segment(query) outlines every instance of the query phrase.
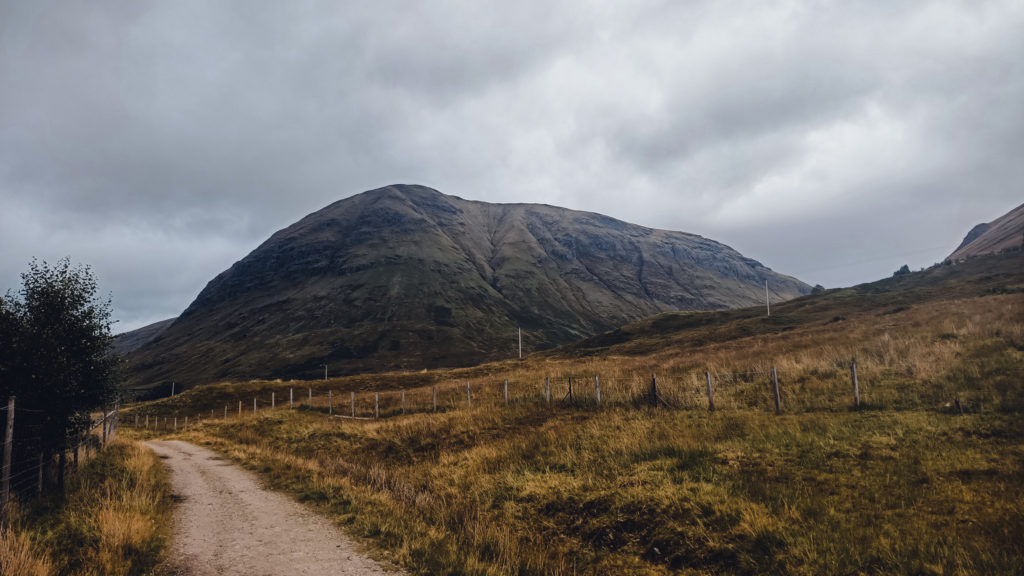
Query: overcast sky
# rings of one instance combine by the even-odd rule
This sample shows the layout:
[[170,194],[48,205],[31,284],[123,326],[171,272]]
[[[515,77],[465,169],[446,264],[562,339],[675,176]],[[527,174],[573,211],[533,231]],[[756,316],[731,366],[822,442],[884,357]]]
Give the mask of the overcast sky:
[[888,277],[899,265],[928,266],[950,253],[974,224],[995,219],[1024,200],[1024,2],[827,2],[572,1],[290,2],[0,0],[0,290],[15,289],[32,256],[52,261],[64,256],[93,267],[104,293],[112,294],[118,332],[179,314],[213,276],[240,259],[275,231],[337,199],[392,183],[421,183],[464,198],[498,202],[538,202],[598,212],[646,226],[688,231],[721,241],[779,271],[832,288]]

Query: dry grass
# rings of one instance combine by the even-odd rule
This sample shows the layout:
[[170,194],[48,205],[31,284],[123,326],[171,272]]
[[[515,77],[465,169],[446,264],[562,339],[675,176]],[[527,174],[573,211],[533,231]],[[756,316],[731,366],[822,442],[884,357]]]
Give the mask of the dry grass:
[[130,575],[150,573],[156,565],[169,533],[169,490],[165,474],[156,456],[140,444],[124,439],[117,439],[70,480],[66,497],[48,501],[34,507],[23,507],[14,513],[11,527],[0,538],[0,575]]
[[[230,404],[231,417],[209,419],[178,435],[214,448],[261,473],[270,484],[316,506],[413,573],[495,575],[648,574],[1024,574],[1024,299],[1020,292],[896,301],[839,294],[779,306],[770,320],[741,312],[661,316],[592,354],[587,348],[462,370],[373,375],[315,383],[314,409],[283,410],[290,387],[304,403],[306,383],[260,382],[217,384],[134,409],[144,415],[195,415]],[[336,410],[348,412],[349,392],[356,392],[360,415],[373,414],[373,389],[382,390],[380,420],[327,419],[327,390],[333,390]],[[857,357],[864,409],[852,411],[848,360]],[[644,398],[652,372],[674,409],[649,407]],[[767,371],[776,366],[783,392],[783,415],[773,414]],[[704,370],[715,374],[716,412],[706,411]],[[570,376],[576,381],[577,403],[562,403]],[[602,405],[593,402],[593,375],[602,378]],[[431,413],[432,385],[439,387],[439,412]],[[554,403],[544,401],[544,378],[550,378]],[[502,383],[507,377],[513,399],[505,407]],[[465,382],[473,389],[473,408],[466,407]],[[966,410],[961,416],[949,407],[957,398]],[[261,413],[251,416],[252,397],[259,399]],[[279,410],[265,410],[273,390]],[[406,414],[401,413],[400,389],[406,389]],[[248,415],[235,417],[239,399]]]
[[53,566],[47,555],[40,552],[26,534],[14,530],[0,529],[0,574],[12,576],[49,576],[54,573]]

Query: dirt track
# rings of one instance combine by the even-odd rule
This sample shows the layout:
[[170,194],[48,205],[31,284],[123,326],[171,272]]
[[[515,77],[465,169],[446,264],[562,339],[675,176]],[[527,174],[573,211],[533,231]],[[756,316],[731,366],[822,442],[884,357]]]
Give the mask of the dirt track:
[[367,575],[387,573],[379,564],[357,552],[353,542],[328,521],[312,513],[287,497],[262,488],[253,474],[223,459],[214,452],[180,441],[155,441],[147,443],[169,466],[173,491],[181,501],[176,510],[174,541],[165,574],[187,576],[228,575],[263,576],[292,575]]

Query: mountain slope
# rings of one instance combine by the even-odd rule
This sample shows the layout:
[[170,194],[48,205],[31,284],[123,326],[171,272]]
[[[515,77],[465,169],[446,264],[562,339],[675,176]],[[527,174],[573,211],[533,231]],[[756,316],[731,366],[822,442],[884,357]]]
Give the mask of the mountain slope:
[[463,200],[420,186],[396,185],[360,194],[335,203],[278,232],[242,260],[212,280],[186,311],[158,337],[128,357],[135,384],[171,379],[191,385],[223,378],[316,376],[325,361],[332,373],[461,365],[515,355],[517,327],[522,327],[525,352],[567,343],[652,314],[670,310],[710,310],[750,305],[763,301],[765,280],[777,301],[807,293],[807,285],[775,272],[723,245],[696,235],[645,228],[596,214],[540,205],[518,204],[501,205]]
[[955,262],[980,255],[994,253],[1021,247],[1024,242],[1024,203],[991,223],[977,225],[970,231],[961,244],[947,259]]
[[143,327],[116,335],[113,340],[113,353],[120,355],[124,355],[140,348],[160,335],[168,327],[174,322],[175,318],[171,318],[153,323]]

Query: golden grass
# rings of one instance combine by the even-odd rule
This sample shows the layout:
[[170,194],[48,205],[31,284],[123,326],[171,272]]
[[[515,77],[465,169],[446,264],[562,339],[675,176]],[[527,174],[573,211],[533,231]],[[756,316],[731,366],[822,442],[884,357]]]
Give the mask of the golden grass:
[[49,576],[54,573],[52,563],[47,556],[39,551],[26,534],[17,531],[0,528],[0,574],[11,576]]
[[[230,403],[230,418],[208,418],[178,436],[210,446],[262,473],[269,483],[312,503],[416,574],[1024,574],[1024,299],[1018,293],[880,308],[846,303],[840,316],[785,318],[802,312],[781,307],[773,322],[794,327],[763,334],[765,319],[745,319],[630,340],[592,357],[545,356],[460,370],[365,376],[315,383],[315,409],[284,410],[289,387],[305,403],[307,383],[255,382],[209,386],[134,409],[141,414],[184,417]],[[335,410],[348,413],[349,391],[357,392],[359,414],[372,415],[373,389],[381,390],[381,420],[327,419],[326,391],[334,390]],[[649,407],[643,399],[653,372],[673,409]],[[774,415],[767,373],[772,365],[779,371],[784,414]],[[863,410],[853,411],[848,360],[857,357]],[[714,373],[716,412],[706,411],[704,370]],[[267,406],[273,390],[280,408],[251,415],[252,397]],[[576,380],[577,404],[562,403],[570,376]],[[602,406],[593,403],[592,376],[602,378]],[[431,387],[439,386],[439,413],[430,412]],[[544,378],[551,379],[554,403],[544,403]],[[503,379],[510,380],[511,403],[504,406]],[[466,408],[465,382],[473,388],[473,408]],[[402,414],[399,389],[406,389],[407,411]],[[947,406],[960,399],[964,416]],[[234,416],[241,399],[247,416]]]
[[12,525],[0,538],[0,575],[130,575],[150,573],[157,563],[169,534],[169,486],[158,458],[141,444],[119,437],[70,480],[66,496],[48,501],[37,507],[23,507],[13,515]]

